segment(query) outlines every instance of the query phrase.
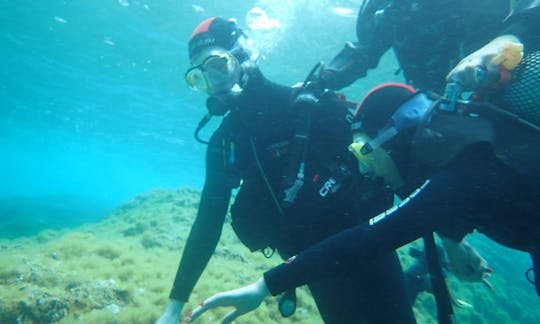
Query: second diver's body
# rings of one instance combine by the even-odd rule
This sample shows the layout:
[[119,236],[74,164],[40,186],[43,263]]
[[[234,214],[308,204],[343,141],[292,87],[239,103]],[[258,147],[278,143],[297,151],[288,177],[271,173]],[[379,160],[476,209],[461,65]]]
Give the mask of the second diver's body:
[[[231,209],[232,226],[242,242],[253,251],[268,247],[275,248],[283,258],[287,258],[331,235],[361,222],[392,204],[393,196],[383,185],[362,181],[354,158],[347,149],[352,139],[349,110],[334,96],[330,95],[312,110],[308,149],[305,158],[304,183],[293,203],[285,207],[278,207],[283,197],[283,184],[294,149],[291,143],[300,117],[291,105],[297,90],[273,83],[264,78],[257,68],[249,72],[249,82],[240,94],[234,97],[231,109],[209,141],[206,160],[206,181],[203,189],[198,216],[193,226],[179,270],[183,275],[177,279],[170,297],[185,301],[196,281],[184,278],[198,278],[208,259],[200,256],[211,256],[220,235],[232,190],[241,185]],[[309,287],[325,323],[415,323],[405,290],[401,268],[396,253],[392,251],[376,259],[365,260],[362,267],[350,268],[341,276],[310,283]],[[193,255],[186,251],[196,251]]]

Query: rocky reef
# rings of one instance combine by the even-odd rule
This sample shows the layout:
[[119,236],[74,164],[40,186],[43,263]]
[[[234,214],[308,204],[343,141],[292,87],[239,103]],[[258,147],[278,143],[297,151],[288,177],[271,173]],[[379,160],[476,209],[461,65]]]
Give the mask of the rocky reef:
[[[118,208],[108,217],[100,222],[60,231],[46,231],[34,236],[0,241],[0,323],[154,323],[168,301],[168,296],[182,250],[198,207],[200,192],[192,189],[174,190],[156,190],[135,197]],[[517,262],[511,251],[493,252],[493,245],[481,237],[473,240],[496,270],[493,279],[495,291],[491,292],[479,284],[463,284],[450,277],[450,284],[455,295],[473,304],[474,309],[456,309],[457,317],[461,323],[540,323],[539,301],[534,295],[534,289],[522,278],[522,274],[506,270]],[[215,255],[197,286],[186,310],[192,309],[197,302],[216,292],[237,287],[255,281],[264,270],[281,262],[278,257],[267,259],[259,253],[250,253],[237,239],[227,223]],[[269,298],[260,309],[237,320],[236,323],[322,323],[308,291],[303,288],[299,290],[299,305],[295,315],[287,319],[282,319],[277,311],[276,300]],[[433,298],[428,294],[422,294],[416,303],[415,310],[419,323],[435,323]],[[214,323],[229,310],[216,310],[202,316],[198,323]],[[399,254],[405,267],[412,262],[405,247]]]

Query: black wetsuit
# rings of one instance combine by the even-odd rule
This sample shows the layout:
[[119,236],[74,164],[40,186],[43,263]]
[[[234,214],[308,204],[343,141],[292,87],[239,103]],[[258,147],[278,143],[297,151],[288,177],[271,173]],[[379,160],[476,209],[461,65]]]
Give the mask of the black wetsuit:
[[540,22],[540,0],[522,0],[517,2],[514,8],[508,17],[505,19],[504,24],[505,27],[500,34],[512,34],[518,37],[523,44],[525,44],[524,49],[524,57],[528,54],[539,50],[540,48]]
[[[426,180],[421,188],[407,199],[396,209],[392,209],[375,218],[373,222],[350,229],[321,242],[300,254],[291,262],[279,266],[265,273],[264,277],[268,288],[272,294],[340,273],[345,269],[362,263],[382,253],[392,250],[434,231],[454,240],[460,240],[474,228],[504,245],[530,253],[533,260],[537,293],[540,297],[540,136],[538,132],[508,119],[490,116],[493,126],[487,133],[493,132],[494,142],[475,127],[483,124],[473,116],[459,127],[444,120],[437,124],[444,129],[443,134],[453,133],[452,138],[467,142],[464,146],[449,142],[434,143],[439,152],[423,154],[428,149],[420,144],[410,156],[415,156],[416,162],[408,166],[400,165],[409,171],[407,175],[409,182],[416,183]],[[540,51],[540,0],[527,0],[518,2],[516,9],[506,20],[506,29],[500,34],[515,34],[525,44],[525,54]],[[444,159],[447,163],[434,163]]]
[[[415,157],[415,163],[400,167],[408,170],[407,178],[410,183],[421,183],[428,178],[421,189],[403,202],[400,207],[389,211],[372,224],[351,228],[320,243],[298,255],[293,262],[279,266],[265,273],[265,281],[272,294],[328,276],[335,275],[344,269],[385,252],[393,250],[433,231],[438,231],[441,235],[458,240],[475,228],[501,244],[531,253],[536,271],[537,292],[540,296],[540,140],[538,132],[507,119],[491,115],[493,127],[485,131],[479,130],[484,123],[473,115],[460,124],[454,124],[450,115],[441,121],[431,120],[440,127],[433,134],[443,134],[441,143],[433,142],[432,148],[439,149],[434,153],[426,146],[417,144],[421,137],[416,136],[416,150],[402,155],[401,163],[405,163],[403,156]],[[522,9],[514,13],[505,21],[508,25],[504,33],[511,33],[517,36],[524,42],[526,54],[540,50],[539,24],[540,20],[540,0],[521,1]],[[446,134],[456,140],[468,142],[462,145],[444,140]],[[491,132],[495,139],[489,140]],[[447,163],[438,163],[443,160]]]
[[[287,258],[333,234],[365,221],[367,217],[383,210],[392,203],[392,194],[383,186],[362,181],[357,169],[357,162],[347,149],[352,140],[350,125],[350,114],[345,106],[333,95],[324,96],[311,112],[311,128],[309,144],[305,159],[304,184],[292,206],[278,208],[276,201],[281,202],[284,182],[293,149],[291,142],[297,128],[299,115],[292,103],[298,91],[271,83],[256,70],[251,74],[249,83],[235,100],[235,105],[212,136],[208,147],[206,161],[206,179],[197,216],[189,236],[170,297],[182,301],[186,301],[217,245],[231,196],[231,190],[242,183],[231,210],[232,225],[240,240],[253,251],[269,246],[277,249],[282,257]],[[411,323],[415,321],[406,297],[400,264],[394,251],[389,251],[377,259],[371,259],[346,270],[342,276],[311,282],[309,286],[324,320],[329,323]]]
[[339,89],[349,85],[357,79],[366,75],[368,70],[376,67],[382,55],[391,48],[393,49],[406,82],[417,88],[442,93],[445,85],[444,81],[447,74],[461,59],[484,45],[500,33],[503,28],[503,20],[509,14],[510,5],[508,0],[377,0],[363,1],[357,20],[357,42],[348,44],[330,63],[322,78],[330,89]]
[[386,251],[391,251],[432,231],[437,231],[444,236],[459,240],[468,232],[475,228],[497,241],[508,246],[530,252],[534,249],[540,237],[540,202],[532,193],[529,186],[508,167],[497,158],[489,146],[472,147],[454,160],[451,164],[435,173],[420,191],[396,210],[389,213],[377,223],[349,229],[322,242],[298,255],[293,262],[279,266],[265,273],[265,280],[272,295],[290,287],[303,285],[317,279],[338,273],[343,269],[362,262]]

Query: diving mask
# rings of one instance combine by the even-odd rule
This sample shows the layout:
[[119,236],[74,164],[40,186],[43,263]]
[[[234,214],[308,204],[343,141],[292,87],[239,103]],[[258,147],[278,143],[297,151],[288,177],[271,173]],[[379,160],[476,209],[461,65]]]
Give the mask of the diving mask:
[[214,94],[227,91],[233,88],[238,81],[240,76],[240,65],[237,59],[230,53],[224,49],[216,48],[212,48],[203,52],[194,59],[191,67],[185,72],[185,79],[189,86],[196,90],[203,91],[211,95]]

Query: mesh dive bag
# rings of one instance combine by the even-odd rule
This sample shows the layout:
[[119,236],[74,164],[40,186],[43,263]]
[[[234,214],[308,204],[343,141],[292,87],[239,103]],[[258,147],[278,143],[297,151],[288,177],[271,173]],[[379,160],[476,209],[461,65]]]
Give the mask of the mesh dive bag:
[[512,112],[524,119],[540,127],[540,50],[526,55],[521,62],[512,72],[512,80],[504,93],[503,98],[506,107]]

